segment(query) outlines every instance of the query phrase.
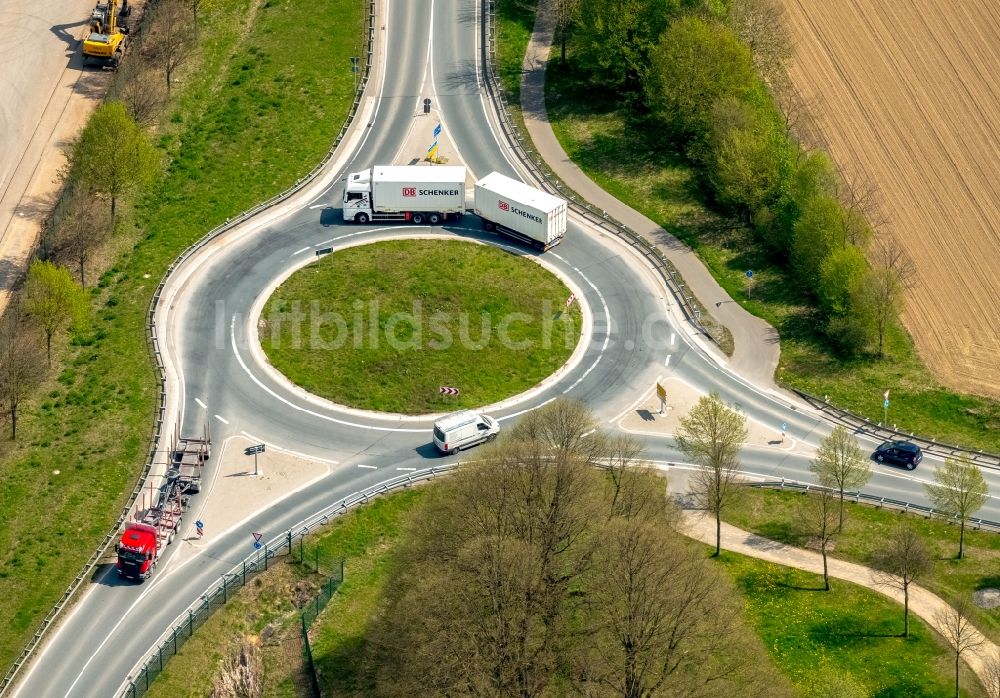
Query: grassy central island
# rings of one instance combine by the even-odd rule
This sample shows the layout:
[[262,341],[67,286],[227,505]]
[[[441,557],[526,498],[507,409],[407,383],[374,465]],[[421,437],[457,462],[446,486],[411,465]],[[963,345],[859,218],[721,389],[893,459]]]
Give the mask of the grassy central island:
[[[561,280],[530,260],[490,246],[461,241],[435,240],[397,240],[363,245],[336,252],[296,272],[275,291],[263,310],[258,326],[261,344],[271,363],[295,384],[334,402],[361,409],[410,414],[439,412],[488,404],[529,389],[564,364],[580,340],[582,318],[578,303],[566,304],[571,292]],[[458,388],[458,396],[441,395],[440,387]]]

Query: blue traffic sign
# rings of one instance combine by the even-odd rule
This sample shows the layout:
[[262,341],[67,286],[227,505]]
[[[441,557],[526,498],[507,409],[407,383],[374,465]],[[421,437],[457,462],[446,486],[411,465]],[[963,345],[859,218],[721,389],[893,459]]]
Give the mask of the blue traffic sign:
[[439,122],[435,128],[433,132],[433,136],[436,138],[439,136],[442,131],[442,126]]
[[204,525],[202,521],[200,520],[196,520],[195,525],[197,529],[203,529]]
[[259,542],[255,541],[253,545],[253,546],[255,550],[259,550],[262,546],[263,545]]
[[746,277],[748,278],[752,278],[753,276],[753,271],[751,270],[747,270],[746,273]]
[[884,408],[888,408],[889,404],[889,400],[885,398],[884,403]]
[[781,425],[781,431],[783,432],[787,431],[787,424],[784,422],[782,422]]

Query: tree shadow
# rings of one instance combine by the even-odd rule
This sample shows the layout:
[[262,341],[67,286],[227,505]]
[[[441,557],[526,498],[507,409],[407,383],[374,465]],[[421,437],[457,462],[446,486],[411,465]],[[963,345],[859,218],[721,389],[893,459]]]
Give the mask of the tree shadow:
[[442,80],[437,83],[439,87],[443,86],[445,91],[438,91],[438,96],[446,96],[456,94],[474,94],[478,93],[476,60],[464,60],[456,63],[454,69],[448,71]]

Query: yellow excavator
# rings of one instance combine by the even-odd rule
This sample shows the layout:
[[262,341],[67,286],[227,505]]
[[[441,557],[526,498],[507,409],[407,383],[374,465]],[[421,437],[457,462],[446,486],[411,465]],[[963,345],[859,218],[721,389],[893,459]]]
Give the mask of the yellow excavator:
[[121,6],[119,10],[119,0],[108,0],[104,2],[98,2],[92,13],[90,25],[90,33],[83,43],[83,62],[84,66],[91,62],[116,69],[124,55],[127,44],[128,26],[120,21],[128,17],[131,11],[127,0],[121,0]]

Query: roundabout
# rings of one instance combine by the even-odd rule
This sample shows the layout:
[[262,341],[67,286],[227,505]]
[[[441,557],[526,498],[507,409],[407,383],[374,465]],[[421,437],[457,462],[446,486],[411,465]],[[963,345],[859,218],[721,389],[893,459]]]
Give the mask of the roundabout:
[[530,256],[470,241],[434,238],[393,240],[349,247],[304,266],[282,282],[267,301],[257,322],[258,338],[270,364],[294,384],[333,403],[357,409],[411,415],[443,412],[495,403],[532,388],[565,365],[580,342],[585,313],[568,283]]

